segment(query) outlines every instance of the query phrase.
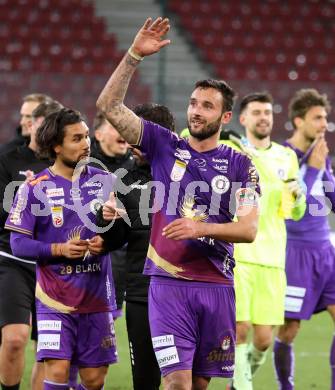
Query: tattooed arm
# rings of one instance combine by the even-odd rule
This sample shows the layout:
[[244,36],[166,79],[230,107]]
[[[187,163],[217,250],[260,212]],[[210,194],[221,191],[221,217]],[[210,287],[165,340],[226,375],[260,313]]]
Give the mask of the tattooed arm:
[[170,27],[168,19],[157,18],[153,23],[149,17],[137,34],[131,47],[115,70],[102,91],[97,101],[97,108],[103,112],[106,118],[130,144],[137,144],[139,140],[141,131],[141,122],[140,118],[124,105],[123,101],[127,91],[129,83],[135,71],[137,66],[144,57],[156,53],[163,47],[169,44],[170,40],[161,40],[169,30]]

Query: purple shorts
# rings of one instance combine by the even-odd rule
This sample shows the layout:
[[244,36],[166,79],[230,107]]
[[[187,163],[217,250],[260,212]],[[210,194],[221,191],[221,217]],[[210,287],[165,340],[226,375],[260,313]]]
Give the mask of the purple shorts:
[[303,242],[294,240],[288,240],[286,251],[286,265],[287,285],[285,301],[285,317],[295,319],[308,319],[315,313],[325,310],[327,306],[335,304],[335,249],[329,241],[325,241],[316,243]]
[[80,367],[99,367],[115,363],[117,359],[116,343],[113,316],[110,312],[103,312],[101,313],[77,314],[47,313],[37,313],[38,340],[37,351],[37,360],[42,361],[45,359],[60,359],[69,360],[74,364]]
[[181,370],[192,370],[193,375],[204,377],[221,377],[232,378],[234,370],[235,344],[236,339],[235,300],[234,287],[229,287],[214,283],[194,282],[161,277],[152,277],[149,290],[149,317],[152,340],[157,360],[163,377],[174,371]]

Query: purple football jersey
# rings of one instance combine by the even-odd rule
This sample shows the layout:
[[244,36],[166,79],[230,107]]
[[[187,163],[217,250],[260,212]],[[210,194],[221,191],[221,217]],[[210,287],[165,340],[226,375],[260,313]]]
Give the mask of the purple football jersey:
[[[96,168],[86,167],[77,181],[73,182],[54,174],[48,168],[39,173],[33,181],[20,187],[7,220],[5,228],[29,235],[35,240],[45,243],[63,243],[71,239],[90,239],[96,235],[95,217],[96,209],[107,200],[114,184],[115,176]],[[109,254],[102,254],[98,256],[87,253],[83,259],[68,259],[64,257],[56,257],[51,260],[40,259],[37,263],[37,281],[36,290],[37,312],[88,313],[109,311],[115,308],[114,288]]]
[[183,217],[190,218],[195,221],[214,223],[228,223],[232,221],[235,214],[236,204],[235,196],[238,189],[242,188],[253,187],[259,192],[258,175],[250,159],[245,155],[236,151],[225,145],[220,145],[214,149],[206,152],[200,153],[191,148],[187,140],[179,138],[176,134],[156,124],[144,120],[140,146],[151,165],[155,191],[155,211],[152,222],[151,236],[144,273],[148,275],[164,276],[199,281],[222,283],[229,285],[233,285],[233,244],[228,242],[205,237],[194,239],[175,241],[162,236],[162,229],[174,220]]
[[334,185],[334,178],[329,157],[326,161],[325,169],[319,170],[310,166],[306,162],[309,156],[285,141],[284,145],[289,147],[296,152],[300,165],[300,174],[306,186],[306,198],[307,208],[304,217],[298,221],[286,220],[287,235],[288,239],[305,241],[310,242],[315,242],[316,246],[321,241],[330,239],[330,228],[328,220],[328,215],[331,209],[334,211],[335,206]]

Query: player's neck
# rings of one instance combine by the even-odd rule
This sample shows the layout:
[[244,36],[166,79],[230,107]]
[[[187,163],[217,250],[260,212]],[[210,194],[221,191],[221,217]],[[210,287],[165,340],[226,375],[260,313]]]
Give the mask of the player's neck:
[[196,138],[191,135],[189,136],[188,141],[191,148],[200,153],[206,152],[214,149],[217,148],[218,144],[219,137],[219,133],[218,133],[204,140],[200,140]]
[[292,137],[287,140],[288,144],[289,143],[296,148],[302,151],[302,152],[306,152],[310,146],[311,146],[312,142],[304,137],[300,132],[296,131],[295,131]]
[[85,166],[76,169],[76,175],[74,175],[74,173],[75,169],[70,167],[66,165],[61,161],[57,159],[56,159],[54,163],[50,168],[52,172],[56,175],[61,176],[70,181],[75,181],[81,173],[85,167]]
[[271,143],[271,141],[270,136],[266,137],[262,139],[257,138],[247,131],[246,134],[247,138],[251,145],[258,149],[266,149],[270,147]]

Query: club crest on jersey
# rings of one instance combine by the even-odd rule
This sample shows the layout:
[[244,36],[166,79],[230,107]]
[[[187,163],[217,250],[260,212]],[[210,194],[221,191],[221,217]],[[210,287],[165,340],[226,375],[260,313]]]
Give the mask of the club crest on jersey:
[[186,171],[187,164],[184,162],[176,159],[170,175],[172,181],[177,182],[181,181]]
[[63,207],[61,206],[54,206],[52,207],[51,208],[52,222],[54,227],[58,228],[62,226],[63,226],[64,221],[63,212]]
[[90,203],[90,209],[93,214],[97,214],[98,211],[103,204],[104,203],[103,200],[99,199],[93,199]]
[[224,351],[229,349],[230,347],[231,342],[230,340],[230,336],[225,336],[223,339],[221,346],[222,350],[224,350]]
[[214,177],[213,178],[211,182],[211,186],[214,192],[219,193],[217,194],[222,194],[226,193],[229,189],[230,188],[230,184],[229,180],[226,176],[222,175],[218,175]]

